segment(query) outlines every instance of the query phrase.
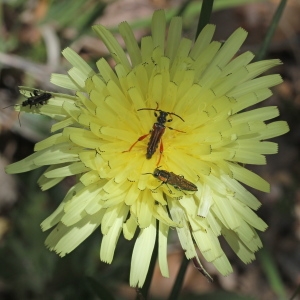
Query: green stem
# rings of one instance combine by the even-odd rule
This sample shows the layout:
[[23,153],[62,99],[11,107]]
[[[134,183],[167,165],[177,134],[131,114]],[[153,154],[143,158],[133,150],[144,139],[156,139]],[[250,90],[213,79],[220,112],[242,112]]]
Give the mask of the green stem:
[[268,250],[266,246],[264,246],[264,248],[260,250],[258,254],[258,258],[271,287],[273,291],[276,295],[276,299],[282,300],[283,299],[287,299],[285,290],[284,285],[275,261],[272,256],[272,254]]
[[199,34],[205,26],[209,23],[212,11],[214,0],[203,0],[202,3],[202,5],[200,13],[199,18],[196,35],[196,40]]
[[180,293],[182,286],[184,278],[189,262],[185,255],[183,255],[182,262],[175,281],[170,295],[168,299],[169,300],[176,300],[178,297]]
[[264,59],[265,56],[270,44],[278,24],[280,20],[282,14],[284,10],[287,0],[281,0],[281,1],[274,15],[271,23],[268,29],[266,36],[260,49],[256,57],[256,61],[260,61],[260,60]]

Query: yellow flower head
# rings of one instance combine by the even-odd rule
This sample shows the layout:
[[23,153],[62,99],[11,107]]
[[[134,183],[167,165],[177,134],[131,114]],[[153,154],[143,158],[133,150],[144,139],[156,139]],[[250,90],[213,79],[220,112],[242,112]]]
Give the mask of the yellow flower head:
[[66,75],[53,74],[52,81],[56,85],[76,91],[76,97],[53,93],[51,99],[36,111],[58,120],[52,127],[52,132],[59,132],[36,144],[35,153],[21,161],[7,167],[7,173],[25,172],[45,165],[49,166],[38,181],[44,191],[68,176],[77,175],[79,180],[70,190],[56,211],[41,224],[43,231],[55,226],[46,241],[46,245],[62,256],[72,251],[100,225],[103,236],[100,252],[100,259],[111,264],[120,232],[128,240],[132,239],[137,229],[139,233],[132,255],[130,279],[131,286],[142,286],[146,277],[157,234],[158,236],[158,262],[163,276],[169,276],[167,261],[167,240],[169,227],[176,228],[180,242],[188,259],[198,260],[196,249],[224,275],[232,272],[232,268],[220,245],[218,237],[222,235],[243,262],[248,263],[255,258],[254,254],[262,245],[256,230],[264,231],[268,226],[254,212],[261,204],[241,183],[264,192],[269,192],[269,185],[265,180],[245,168],[244,164],[266,164],[265,154],[277,154],[277,144],[266,140],[286,133],[289,129],[285,121],[268,122],[279,115],[277,106],[244,110],[272,96],[270,88],[282,82],[280,75],[256,76],[281,63],[278,59],[250,63],[254,56],[250,51],[234,57],[248,34],[240,27],[223,43],[212,40],[215,27],[207,24],[194,43],[190,40],[181,37],[182,21],[179,17],[172,18],[166,39],[166,19],[163,11],[156,11],[152,20],[152,35],[143,38],[139,47],[127,22],[119,24],[119,30],[127,47],[127,54],[107,29],[100,25],[92,27],[107,47],[116,63],[113,69],[103,57],[97,63],[98,72],[93,71],[78,55],[68,48],[63,51],[63,55],[73,66]]

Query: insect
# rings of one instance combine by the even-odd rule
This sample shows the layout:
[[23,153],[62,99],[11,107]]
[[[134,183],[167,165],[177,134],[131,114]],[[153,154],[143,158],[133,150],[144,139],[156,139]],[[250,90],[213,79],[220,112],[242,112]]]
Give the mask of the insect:
[[[156,189],[160,187],[162,184],[171,185],[176,189],[182,191],[184,194],[183,190],[190,191],[198,191],[198,189],[196,185],[186,179],[181,175],[178,175],[172,172],[169,172],[165,170],[161,170],[158,168],[156,168],[153,173],[143,173],[146,174],[151,174],[156,178],[162,181],[162,182]],[[169,188],[169,192],[172,193],[170,190]]]
[[[51,93],[43,92],[39,92],[38,90],[34,90],[33,93],[30,93],[30,97],[26,98],[28,99],[24,101],[20,104],[11,105],[3,108],[4,109],[8,107],[18,105],[24,107],[29,106],[30,108],[30,110],[33,105],[36,107],[39,105],[42,105],[46,103],[52,96],[52,94]],[[18,117],[20,125],[21,126],[19,115],[20,115],[20,113],[19,111]]]
[[[138,111],[145,110],[153,110],[154,114],[157,119],[149,133],[141,136],[138,139],[128,150],[122,152],[130,152],[135,145],[140,141],[144,140],[145,138],[151,134],[149,142],[147,148],[146,157],[147,159],[151,159],[157,148],[159,143],[160,143],[160,156],[157,165],[159,165],[163,151],[163,144],[161,140],[163,134],[164,134],[166,127],[172,130],[173,130],[184,133],[186,132],[179,130],[171,128],[172,127],[165,126],[166,122],[170,122],[174,119],[171,118],[167,120],[167,115],[172,116],[173,115],[179,118],[184,122],[183,118],[178,115],[174,113],[168,112],[163,111],[158,109],[158,104],[157,102],[157,106],[154,110],[154,108],[144,108],[138,109]],[[159,112],[159,115],[156,113]]]
[[42,105],[46,103],[52,96],[52,94],[46,92],[42,93],[37,90],[34,90],[33,93],[34,94],[30,93],[30,97],[29,97],[23,102],[22,102],[21,106],[25,107],[28,106],[31,108],[33,105],[37,107],[38,105]]

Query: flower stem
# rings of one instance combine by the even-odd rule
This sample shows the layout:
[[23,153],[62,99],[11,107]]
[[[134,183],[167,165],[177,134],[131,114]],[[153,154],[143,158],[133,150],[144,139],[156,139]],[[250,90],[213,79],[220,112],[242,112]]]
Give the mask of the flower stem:
[[197,39],[197,38],[199,34],[202,30],[209,22],[212,11],[214,0],[203,0],[202,3],[201,11],[200,12],[199,18],[196,35],[195,39]]
[[259,259],[265,274],[268,280],[273,291],[276,295],[278,300],[279,299],[287,299],[285,290],[283,282],[278,269],[276,263],[273,258],[271,253],[268,250],[266,246],[264,248],[259,250],[258,257]]
[[259,61],[265,58],[266,54],[267,51],[271,42],[271,41],[276,29],[279,22],[282,14],[284,10],[287,0],[281,0],[281,1],[274,15],[271,23],[267,32],[266,36],[260,49],[256,57],[256,61]]
[[189,262],[185,255],[183,255],[182,262],[175,281],[171,292],[169,297],[168,300],[176,300],[178,297],[180,293],[180,289],[181,290],[184,278]]

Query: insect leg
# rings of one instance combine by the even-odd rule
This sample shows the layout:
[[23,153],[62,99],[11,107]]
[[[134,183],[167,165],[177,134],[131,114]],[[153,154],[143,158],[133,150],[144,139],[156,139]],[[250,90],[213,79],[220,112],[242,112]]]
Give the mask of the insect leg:
[[147,134],[142,136],[138,138],[138,139],[128,150],[124,151],[122,151],[122,153],[126,152],[130,152],[135,145],[140,141],[144,140],[147,136],[149,136],[150,133]]
[[174,185],[174,188],[179,191],[183,193],[185,195],[187,194],[178,186]]
[[174,193],[172,191],[166,182],[165,183],[168,188],[169,193],[172,194]]
[[170,194],[173,194],[172,190],[170,188],[167,183],[168,182],[163,181],[161,184],[156,187],[153,191],[157,189],[164,184],[166,184],[167,187]]
[[161,184],[156,187],[153,191],[157,189],[165,183],[164,180]]

